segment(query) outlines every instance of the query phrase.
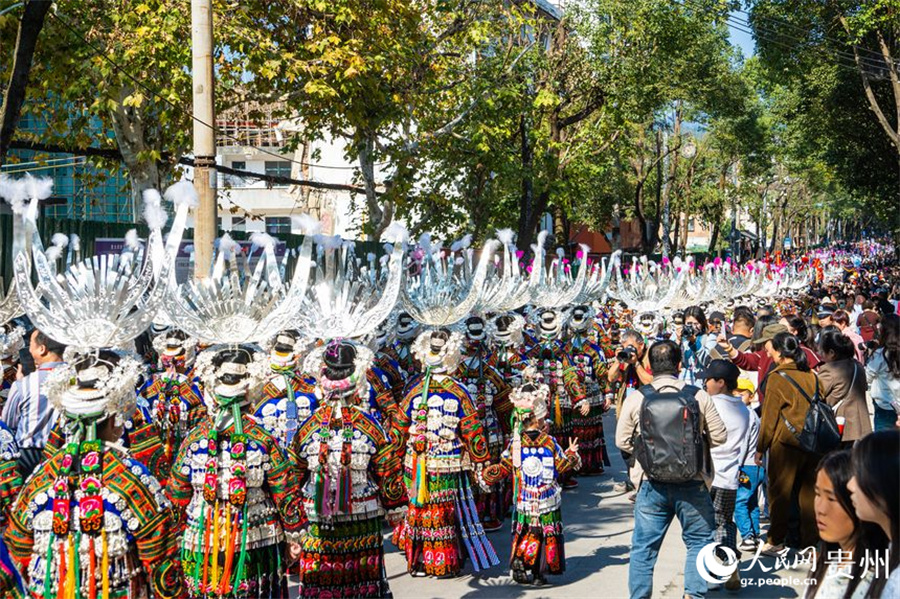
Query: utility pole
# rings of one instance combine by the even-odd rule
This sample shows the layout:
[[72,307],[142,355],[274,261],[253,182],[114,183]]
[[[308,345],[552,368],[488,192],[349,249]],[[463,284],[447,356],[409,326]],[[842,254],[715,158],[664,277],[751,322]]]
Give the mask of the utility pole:
[[192,40],[193,125],[194,182],[199,198],[199,204],[194,215],[195,278],[207,278],[212,260],[214,240],[217,234],[216,162],[213,52],[213,24],[211,0],[191,0]]

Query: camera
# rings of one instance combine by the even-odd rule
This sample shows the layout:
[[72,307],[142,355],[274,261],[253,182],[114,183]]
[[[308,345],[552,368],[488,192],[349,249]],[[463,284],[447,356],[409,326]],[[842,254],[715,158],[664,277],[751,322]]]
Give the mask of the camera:
[[637,356],[637,352],[635,348],[631,347],[624,347],[617,351],[616,358],[618,362],[629,362]]
[[686,338],[696,337],[697,331],[692,323],[684,323],[682,330],[682,337],[688,337]]

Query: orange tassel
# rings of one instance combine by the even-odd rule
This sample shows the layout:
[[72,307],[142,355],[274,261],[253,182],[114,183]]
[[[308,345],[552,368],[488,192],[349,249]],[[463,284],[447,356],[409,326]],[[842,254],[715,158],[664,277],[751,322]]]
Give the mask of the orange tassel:
[[96,564],[95,545],[92,537],[89,542],[89,599],[96,599],[97,595],[96,576]]

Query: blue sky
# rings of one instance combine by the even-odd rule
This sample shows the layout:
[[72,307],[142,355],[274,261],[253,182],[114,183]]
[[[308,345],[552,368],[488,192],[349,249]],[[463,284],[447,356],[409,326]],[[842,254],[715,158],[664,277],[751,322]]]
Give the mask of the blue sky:
[[[736,29],[729,24],[729,35],[731,44],[741,48],[745,57],[749,57],[755,55],[755,42],[750,34]],[[746,14],[732,11],[731,16],[733,22],[746,22]],[[744,29],[749,29],[749,27],[741,27]]]

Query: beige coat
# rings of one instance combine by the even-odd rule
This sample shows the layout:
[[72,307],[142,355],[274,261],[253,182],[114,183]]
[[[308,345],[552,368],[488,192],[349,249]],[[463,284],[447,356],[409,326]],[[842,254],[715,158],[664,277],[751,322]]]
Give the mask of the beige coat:
[[[869,416],[866,395],[867,384],[865,368],[854,359],[847,359],[822,364],[817,371],[821,387],[820,392],[821,398],[833,407],[840,402],[840,406],[836,409],[836,416],[845,418],[845,422],[842,441],[855,441],[872,432],[872,426]],[[855,371],[855,382],[853,379]]]
[[[639,390],[635,389],[627,395],[617,416],[617,422],[615,439],[617,447],[621,450],[630,453],[634,453],[634,439],[640,431],[640,413],[643,397]],[[725,425],[717,411],[711,398],[702,388],[695,396],[699,404],[701,421],[701,428],[707,433],[709,444],[713,446],[719,446],[727,440],[727,430]],[[683,381],[671,375],[661,375],[654,378],[650,384],[658,390],[665,386],[681,389],[687,384]],[[639,481],[642,476],[640,464],[636,460],[630,476],[632,481]]]

